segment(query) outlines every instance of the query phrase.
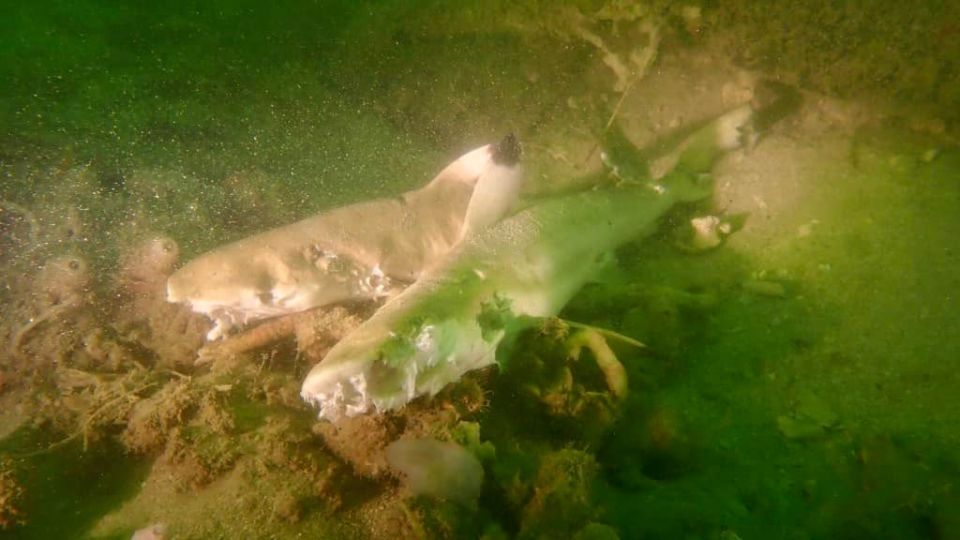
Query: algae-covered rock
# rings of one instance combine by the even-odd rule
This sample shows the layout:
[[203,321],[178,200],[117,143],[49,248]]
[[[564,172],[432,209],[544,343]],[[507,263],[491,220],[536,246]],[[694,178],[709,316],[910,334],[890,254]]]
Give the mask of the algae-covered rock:
[[467,422],[463,421],[456,425],[451,431],[451,435],[454,441],[462,446],[472,453],[476,458],[482,462],[492,461],[496,459],[496,449],[492,442],[488,441],[481,441],[480,434],[480,424],[477,422]]
[[549,454],[542,459],[533,491],[533,496],[524,509],[519,538],[558,538],[563,537],[586,526],[590,522],[597,510],[593,503],[592,493],[598,478],[599,468],[592,453],[572,449],[564,449]]
[[24,493],[24,489],[18,482],[9,466],[9,460],[0,460],[0,531],[8,530],[13,528],[17,525],[24,523],[24,517],[19,507]]

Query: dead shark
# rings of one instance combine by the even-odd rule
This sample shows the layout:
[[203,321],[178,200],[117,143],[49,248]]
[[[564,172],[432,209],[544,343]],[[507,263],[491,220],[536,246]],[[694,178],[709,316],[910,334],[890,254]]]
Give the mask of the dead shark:
[[341,207],[222,246],[197,257],[175,272],[167,281],[167,301],[188,304],[193,311],[207,315],[215,324],[206,337],[211,340],[223,337],[235,327],[261,320],[338,302],[382,297],[413,281],[467,236],[493,223],[510,211],[521,188],[520,145],[511,134],[497,144],[473,149],[452,162],[424,187],[392,198],[384,198]]
[[709,173],[720,155],[742,146],[750,134],[752,108],[745,106],[726,113],[687,136],[675,151],[673,170],[663,177],[557,197],[531,206],[472,235],[441,263],[379,309],[375,314],[335,345],[321,362],[314,366],[303,382],[301,397],[318,408],[320,418],[330,419],[398,408],[419,396],[432,395],[467,372],[494,363],[498,346],[528,321],[556,315],[585,283],[596,276],[615,248],[652,232],[660,218],[676,204],[700,200],[713,193]]

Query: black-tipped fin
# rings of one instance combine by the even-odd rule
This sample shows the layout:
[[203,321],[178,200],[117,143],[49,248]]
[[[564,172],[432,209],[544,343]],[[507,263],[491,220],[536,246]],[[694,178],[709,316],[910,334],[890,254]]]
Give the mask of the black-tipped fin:
[[522,147],[515,135],[511,133],[506,136],[494,147],[492,156],[495,163],[499,165],[510,167],[514,166],[518,164],[522,155]]

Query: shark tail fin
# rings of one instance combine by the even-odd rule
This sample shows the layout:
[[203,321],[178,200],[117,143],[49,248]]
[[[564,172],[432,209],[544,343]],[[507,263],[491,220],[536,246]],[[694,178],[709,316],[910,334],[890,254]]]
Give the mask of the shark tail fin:
[[676,162],[671,172],[662,178],[660,183],[675,194],[681,202],[694,202],[712,195],[713,188],[710,173],[717,160],[728,152],[744,147],[752,146],[756,139],[756,133],[753,127],[753,118],[754,112],[751,106],[745,105],[729,111],[709,122],[692,133],[681,143]]
[[753,117],[753,110],[751,106],[744,105],[721,115],[691,134],[682,144],[682,149],[675,167],[676,171],[691,174],[702,174],[709,173],[718,159],[728,152],[744,147],[750,146],[754,141],[756,136],[752,121]]

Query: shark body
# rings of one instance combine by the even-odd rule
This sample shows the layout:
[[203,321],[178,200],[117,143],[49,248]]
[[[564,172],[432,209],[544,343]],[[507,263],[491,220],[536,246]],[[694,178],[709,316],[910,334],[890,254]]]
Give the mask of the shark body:
[[742,145],[753,111],[747,106],[726,113],[691,134],[680,144],[672,171],[658,180],[593,190],[554,198],[527,208],[488,227],[467,239],[443,263],[425,274],[337,344],[303,381],[301,396],[319,409],[320,418],[330,419],[398,408],[421,395],[432,395],[467,372],[495,363],[497,348],[506,336],[522,327],[522,321],[556,315],[585,283],[597,275],[617,247],[653,232],[660,217],[678,203],[701,200],[713,193],[708,174],[719,156]]
[[413,281],[470,233],[498,220],[508,211],[518,194],[522,177],[519,164],[520,147],[511,135],[497,145],[487,145],[470,151],[447,166],[428,185],[393,198],[385,198],[346,206],[230,243],[195,258],[172,275],[167,282],[167,301],[188,304],[193,311],[207,315],[215,324],[206,337],[211,340],[225,336],[233,328],[257,321],[342,301],[387,296],[402,285]]

